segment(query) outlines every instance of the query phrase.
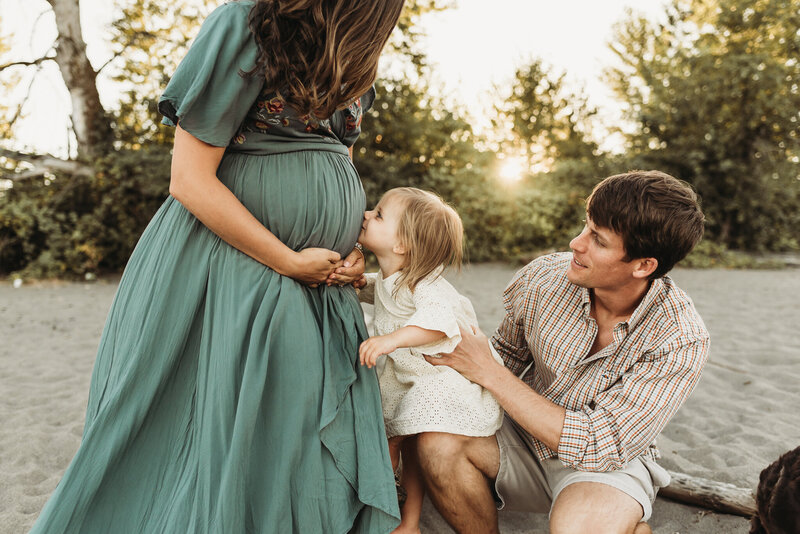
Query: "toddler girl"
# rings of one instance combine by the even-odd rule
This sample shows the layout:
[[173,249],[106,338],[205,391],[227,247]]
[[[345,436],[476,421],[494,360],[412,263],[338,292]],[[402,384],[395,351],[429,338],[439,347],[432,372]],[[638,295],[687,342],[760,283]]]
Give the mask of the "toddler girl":
[[424,491],[415,457],[414,436],[423,432],[444,432],[469,436],[491,436],[502,423],[502,411],[493,396],[480,386],[471,382],[450,367],[430,365],[423,356],[451,352],[461,340],[459,328],[478,327],[472,304],[442,277],[443,268],[461,263],[463,227],[459,215],[436,195],[414,188],[405,187],[388,190],[374,210],[365,213],[359,242],[377,256],[380,272],[366,274],[367,285],[360,295],[365,302],[373,294],[375,335],[360,345],[360,360],[363,365],[374,366],[381,355],[388,355],[378,366],[383,411],[393,468],[397,470],[402,450],[403,468],[401,483],[408,493],[402,509],[402,523],[395,532],[417,532]]

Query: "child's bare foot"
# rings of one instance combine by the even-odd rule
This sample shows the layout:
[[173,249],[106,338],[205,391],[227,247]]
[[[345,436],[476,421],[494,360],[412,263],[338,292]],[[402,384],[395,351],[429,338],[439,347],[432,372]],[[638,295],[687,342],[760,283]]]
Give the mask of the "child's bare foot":
[[418,526],[414,526],[404,525],[402,524],[396,528],[391,534],[421,534],[420,528]]

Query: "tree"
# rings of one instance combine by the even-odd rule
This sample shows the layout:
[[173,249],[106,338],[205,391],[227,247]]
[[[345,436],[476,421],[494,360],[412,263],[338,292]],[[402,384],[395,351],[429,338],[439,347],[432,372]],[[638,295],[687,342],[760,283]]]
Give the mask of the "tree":
[[463,219],[470,260],[489,259],[502,243],[505,220],[495,193],[495,181],[488,171],[494,156],[476,149],[474,134],[468,121],[454,112],[445,108],[441,101],[432,96],[424,77],[414,84],[405,78],[380,79],[376,85],[378,96],[376,107],[364,121],[362,134],[357,144],[354,160],[365,188],[368,206],[374,206],[385,191],[394,187],[411,186],[435,191],[457,208]]
[[601,153],[592,135],[596,111],[588,103],[582,93],[566,89],[564,73],[556,73],[540,60],[535,59],[516,70],[511,88],[504,100],[496,105],[497,117],[494,123],[501,153],[511,156],[522,154],[527,164],[523,178],[503,200],[503,209],[508,215],[503,250],[510,256],[524,257],[536,251],[564,247],[580,226],[584,209],[583,201],[599,178],[608,174],[610,163],[609,157]]
[[505,100],[497,106],[498,119],[495,123],[495,128],[503,128],[510,134],[505,141],[515,151],[525,154],[530,169],[551,170],[557,162],[567,159],[593,159],[598,152],[598,146],[591,138],[591,121],[596,112],[581,95],[566,91],[563,83],[565,74],[553,75],[541,60],[536,59],[516,71],[511,92]]
[[638,166],[660,167],[693,184],[702,197],[709,236],[730,247],[748,249],[800,248],[800,166],[797,161],[800,154],[800,63],[800,11],[792,0],[675,0],[667,10],[666,22],[654,23],[631,14],[618,28],[613,48],[623,65],[608,72],[615,89],[626,105],[628,116],[640,126],[628,136],[629,151]]
[[[87,174],[92,171],[91,160],[113,149],[138,147],[145,143],[171,143],[171,131],[160,127],[155,102],[174,71],[205,16],[220,3],[216,0],[178,0],[168,3],[161,0],[125,0],[111,29],[113,54],[110,60],[95,70],[89,62],[80,24],[80,0],[46,0],[54,13],[58,36],[54,50],[31,61],[13,60],[0,65],[0,72],[37,67],[45,62],[56,61],[72,102],[71,124],[76,138],[79,164],[50,156],[16,152],[5,143],[1,154],[7,158],[28,162],[39,174],[50,172]],[[410,57],[413,64],[423,64],[422,56],[416,48],[418,20],[426,13],[448,8],[442,0],[412,0],[407,3],[398,25],[400,32],[390,45],[397,53]],[[109,68],[115,69],[112,79],[118,83],[124,94],[117,109],[105,110],[100,102],[96,82],[99,74]],[[14,129],[2,130],[4,140],[10,140]],[[5,174],[4,178],[17,179],[13,174]]]
[[72,115],[72,124],[78,143],[78,158],[88,159],[98,155],[103,151],[102,145],[110,138],[110,124],[99,98],[96,83],[97,72],[93,68],[86,55],[86,45],[83,39],[80,22],[79,0],[47,0],[53,10],[58,33],[58,38],[54,47],[54,54],[48,54],[32,61],[13,61],[0,66],[0,71],[18,67],[35,67],[46,61],[55,61],[70,95],[73,110]]
[[119,15],[112,24],[112,45],[116,59],[117,69],[112,78],[121,88],[125,88],[117,108],[113,113],[118,148],[136,149],[147,144],[159,144],[168,146],[172,144],[173,129],[160,124],[160,115],[157,109],[158,99],[188,48],[202,21],[220,3],[216,0],[176,0],[168,4],[160,0],[125,0],[121,7]]

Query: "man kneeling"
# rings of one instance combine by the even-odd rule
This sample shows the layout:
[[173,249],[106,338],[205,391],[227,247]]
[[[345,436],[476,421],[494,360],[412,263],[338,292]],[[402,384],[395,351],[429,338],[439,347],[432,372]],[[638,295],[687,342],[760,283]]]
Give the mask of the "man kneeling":
[[[697,384],[708,353],[709,335],[690,298],[665,274],[691,251],[702,235],[704,218],[693,191],[684,183],[659,171],[637,171],[604,179],[587,199],[586,226],[570,243],[571,252],[539,257],[517,273],[504,292],[505,318],[489,343],[482,333],[462,332],[463,340],[453,353],[429,362],[449,366],[492,392],[507,413],[503,425],[494,437],[474,438],[434,432],[418,436],[418,454],[432,501],[447,522],[459,533],[498,533],[497,510],[550,512],[550,533],[650,532],[647,522],[658,489],[669,483],[669,474],[657,464],[656,437]],[[504,368],[491,355],[492,347],[503,357]]]

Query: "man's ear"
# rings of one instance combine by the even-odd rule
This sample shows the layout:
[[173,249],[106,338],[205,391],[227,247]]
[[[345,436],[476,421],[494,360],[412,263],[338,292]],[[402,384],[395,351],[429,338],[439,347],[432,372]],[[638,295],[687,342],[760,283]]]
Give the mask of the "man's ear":
[[652,275],[652,273],[658,268],[658,259],[650,257],[652,258],[643,258],[635,260],[634,270],[632,274],[636,278],[641,279],[645,279]]

